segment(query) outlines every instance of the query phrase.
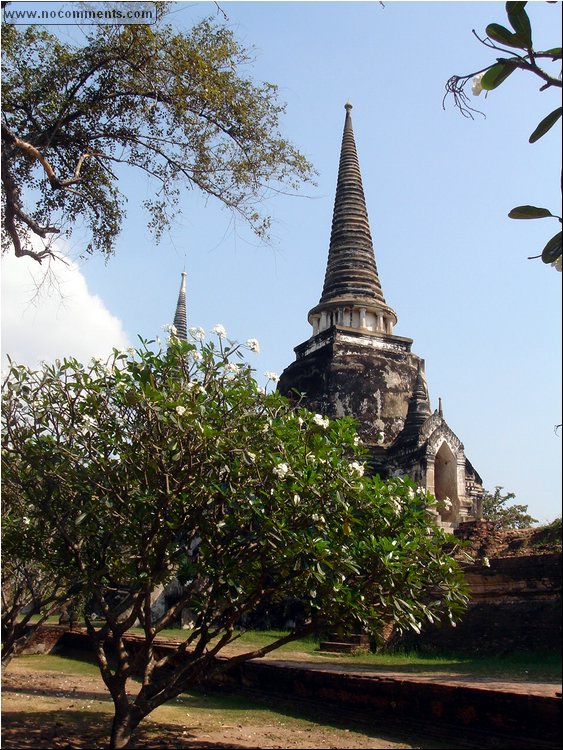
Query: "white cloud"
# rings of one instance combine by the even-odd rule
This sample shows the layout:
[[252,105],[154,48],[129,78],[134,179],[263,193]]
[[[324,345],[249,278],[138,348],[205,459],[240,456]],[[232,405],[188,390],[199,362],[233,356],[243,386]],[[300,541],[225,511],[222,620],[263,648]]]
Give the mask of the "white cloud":
[[40,264],[30,258],[15,258],[14,254],[3,255],[1,263],[2,363],[4,368],[6,353],[14,362],[35,366],[42,361],[52,362],[56,357],[73,356],[85,362],[94,356],[107,356],[113,348],[126,348],[129,344],[127,336],[119,319],[110,313],[102,299],[89,291],[85,279],[77,265],[68,259]]

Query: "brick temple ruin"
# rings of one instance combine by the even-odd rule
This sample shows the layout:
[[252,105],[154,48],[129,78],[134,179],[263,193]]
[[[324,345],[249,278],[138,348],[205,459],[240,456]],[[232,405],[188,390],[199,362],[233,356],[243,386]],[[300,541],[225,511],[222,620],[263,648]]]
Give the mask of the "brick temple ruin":
[[438,499],[438,523],[448,529],[455,529],[462,522],[479,517],[483,492],[482,481],[465,454],[463,444],[444,419],[441,404],[432,412],[425,375],[424,360],[410,350],[414,340],[393,334],[398,314],[386,303],[377,269],[351,117],[352,104],[347,103],[326,272],[320,302],[307,313],[312,329],[311,338],[295,347],[296,360],[282,372],[278,388],[282,394],[300,400],[301,405],[331,418],[350,416],[358,420],[360,436],[369,453],[369,470],[382,476],[408,476]]

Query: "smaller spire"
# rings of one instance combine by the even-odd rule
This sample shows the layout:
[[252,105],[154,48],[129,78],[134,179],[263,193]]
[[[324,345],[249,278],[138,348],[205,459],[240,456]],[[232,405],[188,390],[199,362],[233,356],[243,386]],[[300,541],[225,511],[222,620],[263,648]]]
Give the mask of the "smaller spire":
[[[417,369],[417,374],[413,390],[412,399],[419,403],[428,403],[428,391],[425,378],[424,369],[424,360],[420,360]],[[430,414],[429,409],[427,414]]]
[[439,416],[443,417],[442,399],[439,396],[438,403],[438,412]]
[[409,405],[409,414],[418,425],[422,424],[431,413],[428,392],[424,372],[424,362],[422,359],[418,364],[417,374],[412,394]]
[[398,439],[398,443],[402,444],[415,442],[418,438],[422,426],[427,419],[431,414],[428,392],[424,372],[424,362],[422,359],[418,364],[417,373],[411,397],[409,401],[407,414],[403,428]]
[[182,278],[173,322],[176,329],[176,336],[181,339],[187,340],[187,318],[186,295],[186,271],[181,273]]

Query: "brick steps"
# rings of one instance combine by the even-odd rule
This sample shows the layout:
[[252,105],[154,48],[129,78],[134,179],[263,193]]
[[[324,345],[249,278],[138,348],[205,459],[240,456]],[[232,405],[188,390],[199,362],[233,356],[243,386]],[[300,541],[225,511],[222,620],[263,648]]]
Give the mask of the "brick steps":
[[360,645],[341,642],[320,642],[319,649],[321,651],[329,652],[350,653],[354,653],[367,650],[367,648]]
[[321,641],[319,645],[320,651],[339,653],[356,653],[369,651],[370,647],[369,637],[364,634],[352,634],[348,635],[330,634],[333,640]]

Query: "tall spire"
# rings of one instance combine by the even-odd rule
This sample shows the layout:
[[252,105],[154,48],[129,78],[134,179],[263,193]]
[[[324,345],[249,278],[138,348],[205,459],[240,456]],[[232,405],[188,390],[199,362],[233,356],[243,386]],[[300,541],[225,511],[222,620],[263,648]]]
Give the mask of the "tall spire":
[[187,319],[186,296],[186,271],[181,273],[182,278],[173,322],[176,329],[176,336],[181,339],[187,340]]
[[328,260],[321,303],[340,297],[352,297],[385,303],[376,267],[374,252],[353,129],[351,115],[352,105],[348,102],[345,106],[346,111],[333,216]]
[[309,320],[313,327],[313,336],[334,324],[359,329],[368,334],[391,335],[393,326],[398,321],[395,312],[386,305],[378,275],[351,118],[352,106],[348,101],[345,106],[346,114],[341,149],[328,259],[322,294],[319,303],[309,314]]

